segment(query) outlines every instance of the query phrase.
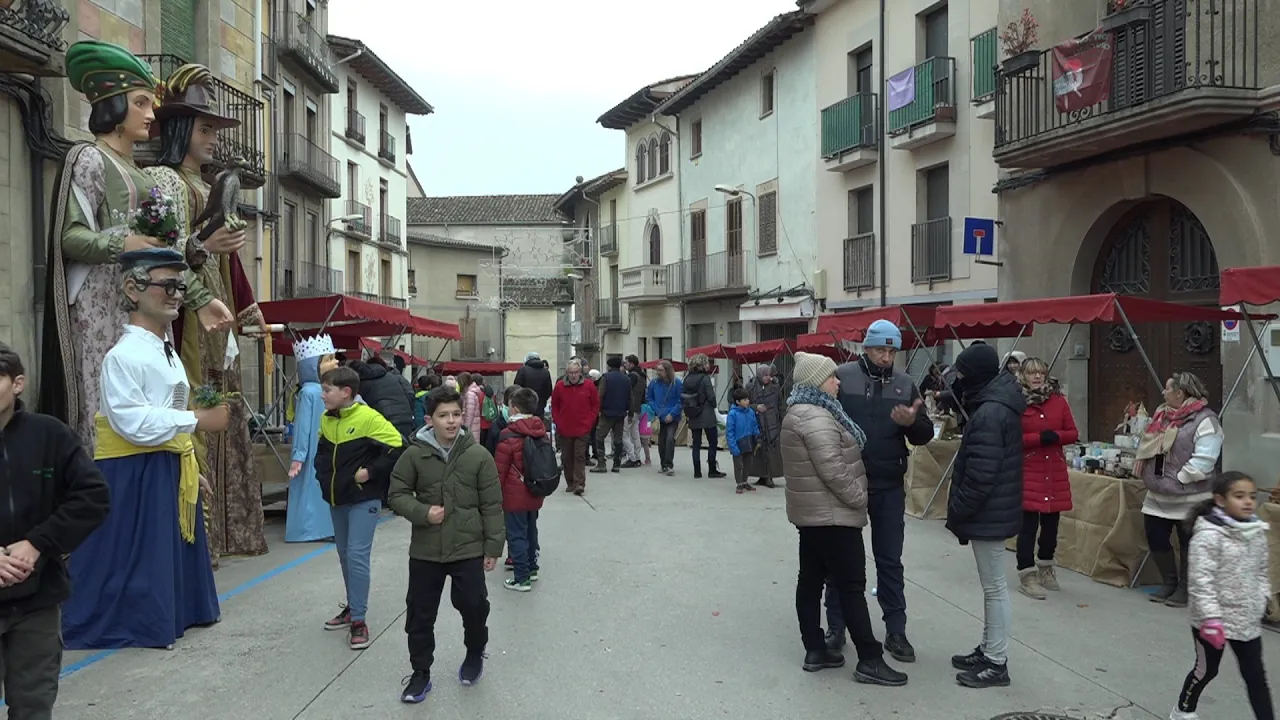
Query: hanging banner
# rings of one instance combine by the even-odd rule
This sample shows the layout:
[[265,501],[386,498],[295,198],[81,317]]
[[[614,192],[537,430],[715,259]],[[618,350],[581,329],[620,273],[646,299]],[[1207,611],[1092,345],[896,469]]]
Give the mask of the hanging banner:
[[911,104],[915,98],[915,68],[913,67],[888,78],[888,108],[890,112],[897,110]]
[[1111,87],[1113,56],[1113,37],[1111,33],[1095,32],[1082,38],[1068,41],[1053,48],[1053,85],[1056,109],[1061,113],[1069,113],[1083,110],[1108,99]]

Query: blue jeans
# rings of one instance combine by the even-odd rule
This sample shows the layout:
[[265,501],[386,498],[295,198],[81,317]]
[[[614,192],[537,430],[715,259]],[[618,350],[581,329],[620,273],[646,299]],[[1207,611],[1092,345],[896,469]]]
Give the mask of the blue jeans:
[[347,606],[351,613],[351,621],[365,621],[370,587],[370,559],[375,530],[380,517],[381,500],[376,499],[354,504],[330,507],[334,531],[334,537],[347,595]]
[[[906,610],[904,569],[902,563],[905,529],[905,491],[900,485],[893,488],[871,489],[868,495],[868,509],[872,550],[877,572],[876,591],[888,634],[906,634]],[[825,601],[829,627],[841,635],[844,628],[837,591],[828,584]]]
[[518,583],[528,580],[532,571],[539,569],[539,554],[540,550],[537,525],[538,511],[530,512],[508,512],[504,514],[508,545],[514,568],[514,578]]

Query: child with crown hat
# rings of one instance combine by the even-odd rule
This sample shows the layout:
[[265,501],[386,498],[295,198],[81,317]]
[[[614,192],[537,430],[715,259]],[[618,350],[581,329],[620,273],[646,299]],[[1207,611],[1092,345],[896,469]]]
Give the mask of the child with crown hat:
[[333,353],[337,352],[329,335],[320,335],[300,341],[294,348],[301,388],[296,397],[293,440],[289,473],[290,480],[285,537],[286,542],[311,542],[332,538],[334,533],[330,510],[322,495],[314,464],[319,438],[319,426],[325,409],[320,381],[321,376],[338,365]]

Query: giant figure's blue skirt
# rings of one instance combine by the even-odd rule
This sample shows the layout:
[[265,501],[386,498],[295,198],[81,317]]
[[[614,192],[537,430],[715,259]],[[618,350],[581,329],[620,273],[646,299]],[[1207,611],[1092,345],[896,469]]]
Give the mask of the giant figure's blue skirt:
[[111,510],[105,522],[72,554],[68,563],[73,594],[63,607],[63,641],[67,650],[168,647],[189,627],[213,623],[221,617],[201,506],[197,512],[194,543],[183,542],[179,527],[178,502],[179,456],[168,452],[152,452],[119,459],[96,460],[111,490]]

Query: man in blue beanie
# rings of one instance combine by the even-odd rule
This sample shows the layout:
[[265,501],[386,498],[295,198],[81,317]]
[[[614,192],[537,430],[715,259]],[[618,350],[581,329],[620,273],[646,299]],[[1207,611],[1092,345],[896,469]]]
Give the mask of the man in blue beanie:
[[[840,385],[838,399],[849,417],[867,434],[862,456],[869,482],[868,512],[871,526],[871,542],[877,573],[877,595],[886,625],[885,651],[900,662],[915,662],[915,652],[906,635],[906,608],[904,571],[902,563],[905,529],[905,498],[904,483],[908,454],[907,442],[919,447],[933,439],[933,423],[923,410],[923,401],[911,377],[906,373],[894,373],[894,363],[903,341],[901,332],[891,321],[880,319],[871,324],[865,333],[862,356],[837,368]],[[845,629],[834,589],[829,584],[826,598],[829,626],[827,645],[834,650],[842,648],[845,641]]]

